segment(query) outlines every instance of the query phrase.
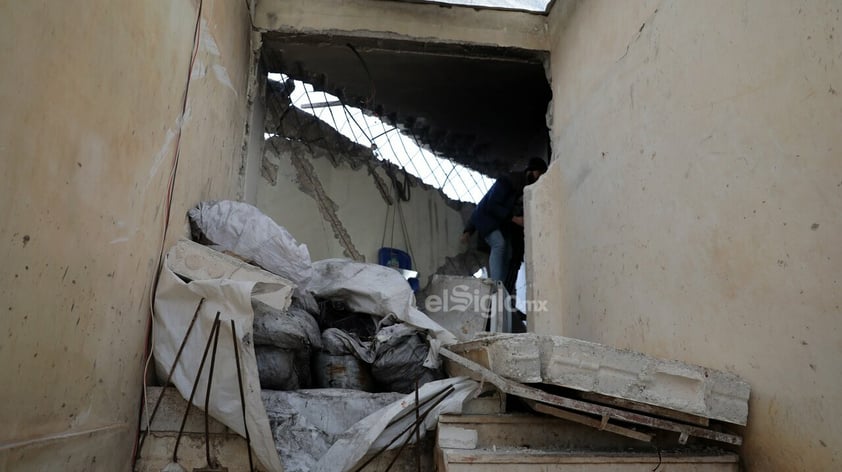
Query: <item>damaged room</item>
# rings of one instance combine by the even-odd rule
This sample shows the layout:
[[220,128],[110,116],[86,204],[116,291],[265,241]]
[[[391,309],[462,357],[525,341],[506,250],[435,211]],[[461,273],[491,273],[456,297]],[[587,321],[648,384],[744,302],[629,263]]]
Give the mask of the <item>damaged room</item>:
[[0,150],[3,166],[0,366],[5,375],[0,412],[0,471],[263,472],[487,471],[596,472],[833,471],[842,467],[842,288],[842,134],[842,48],[839,0],[712,0],[173,0],[165,3],[93,0],[86,2],[0,2]]

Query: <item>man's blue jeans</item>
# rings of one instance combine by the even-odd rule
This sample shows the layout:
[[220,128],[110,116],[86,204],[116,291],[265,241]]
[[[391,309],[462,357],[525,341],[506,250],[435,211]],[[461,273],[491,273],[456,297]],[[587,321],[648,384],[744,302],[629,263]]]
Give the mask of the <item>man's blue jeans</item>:
[[490,246],[489,263],[489,276],[492,280],[503,282],[508,272],[508,267],[511,256],[511,244],[505,239],[500,230],[495,230],[484,237],[486,243]]

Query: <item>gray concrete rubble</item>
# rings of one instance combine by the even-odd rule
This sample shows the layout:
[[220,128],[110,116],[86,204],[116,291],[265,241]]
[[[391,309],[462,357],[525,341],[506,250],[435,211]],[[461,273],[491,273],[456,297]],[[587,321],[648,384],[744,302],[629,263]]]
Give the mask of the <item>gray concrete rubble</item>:
[[542,336],[529,333],[492,336],[450,347],[451,351],[487,367],[500,376],[520,383],[545,383],[650,405],[740,425],[746,425],[750,390],[749,384],[734,374],[672,360],[659,359],[642,353],[619,349],[591,342],[558,336]]
[[344,431],[359,421],[404,396],[398,393],[381,393],[377,394],[345,389],[316,389],[318,390],[278,391],[263,390],[262,395],[278,452],[281,457],[285,472],[309,471]]

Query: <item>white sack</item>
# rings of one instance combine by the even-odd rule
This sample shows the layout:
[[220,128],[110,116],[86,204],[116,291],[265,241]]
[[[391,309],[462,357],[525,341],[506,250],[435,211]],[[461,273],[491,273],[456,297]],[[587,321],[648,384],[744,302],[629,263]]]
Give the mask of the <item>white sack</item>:
[[[287,306],[292,288],[280,278],[262,271],[261,279],[272,278],[281,282],[277,284],[253,281],[231,280],[227,278],[196,280],[186,283],[172,271],[170,263],[176,252],[176,247],[167,254],[157,288],[153,329],[153,351],[158,375],[165,379],[201,299],[205,299],[173,375],[172,382],[185,399],[189,397],[217,311],[221,313],[220,332],[211,390],[209,414],[239,434],[245,436],[234,349],[239,349],[246,407],[246,420],[252,443],[252,449],[258,462],[269,472],[283,471],[273,440],[268,418],[262,400],[253,342],[252,292],[260,292],[272,299],[283,300]],[[211,353],[209,352],[193,401],[196,407],[204,410],[207,380]],[[232,337],[231,319],[236,327],[239,345],[235,347]],[[241,270],[237,274],[241,279],[248,275]],[[203,259],[197,258],[190,263],[201,264]]]
[[320,298],[343,300],[350,310],[384,317],[392,315],[403,322],[428,332],[436,339],[431,341],[431,353],[437,353],[437,343],[445,345],[456,343],[454,335],[429,318],[415,307],[415,299],[411,287],[399,272],[386,266],[355,262],[344,259],[329,259],[313,262],[313,276],[307,288]]
[[308,249],[305,244],[299,244],[290,233],[254,206],[241,202],[225,200],[214,202],[203,202],[187,212],[191,222],[220,250],[230,252],[255,263],[268,271],[289,279],[300,287],[305,287],[312,274],[311,261]]

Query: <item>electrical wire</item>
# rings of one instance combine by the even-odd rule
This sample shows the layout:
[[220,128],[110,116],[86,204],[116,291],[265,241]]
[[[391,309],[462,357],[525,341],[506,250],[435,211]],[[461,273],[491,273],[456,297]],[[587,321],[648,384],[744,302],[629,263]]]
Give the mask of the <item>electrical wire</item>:
[[[176,179],[180,154],[180,145],[187,109],[188,99],[193,69],[199,48],[201,32],[201,22],[203,6],[203,0],[199,0],[194,30],[192,51],[187,74],[187,78],[182,99],[181,113],[177,122],[177,128],[174,155],[167,185],[167,191],[165,195],[164,205],[165,209],[162,226],[160,247],[155,267],[156,271],[153,277],[153,281],[149,293],[150,315],[147,323],[146,336],[147,343],[144,353],[145,359],[142,382],[143,387],[141,408],[146,412],[147,421],[150,421],[148,407],[148,393],[146,383],[148,374],[148,370],[152,357],[151,349],[154,344],[154,300],[156,295],[165,248],[166,236],[169,228],[174,188]],[[132,453],[133,461],[136,461],[139,450],[138,443],[140,436],[140,423],[139,421]]]

